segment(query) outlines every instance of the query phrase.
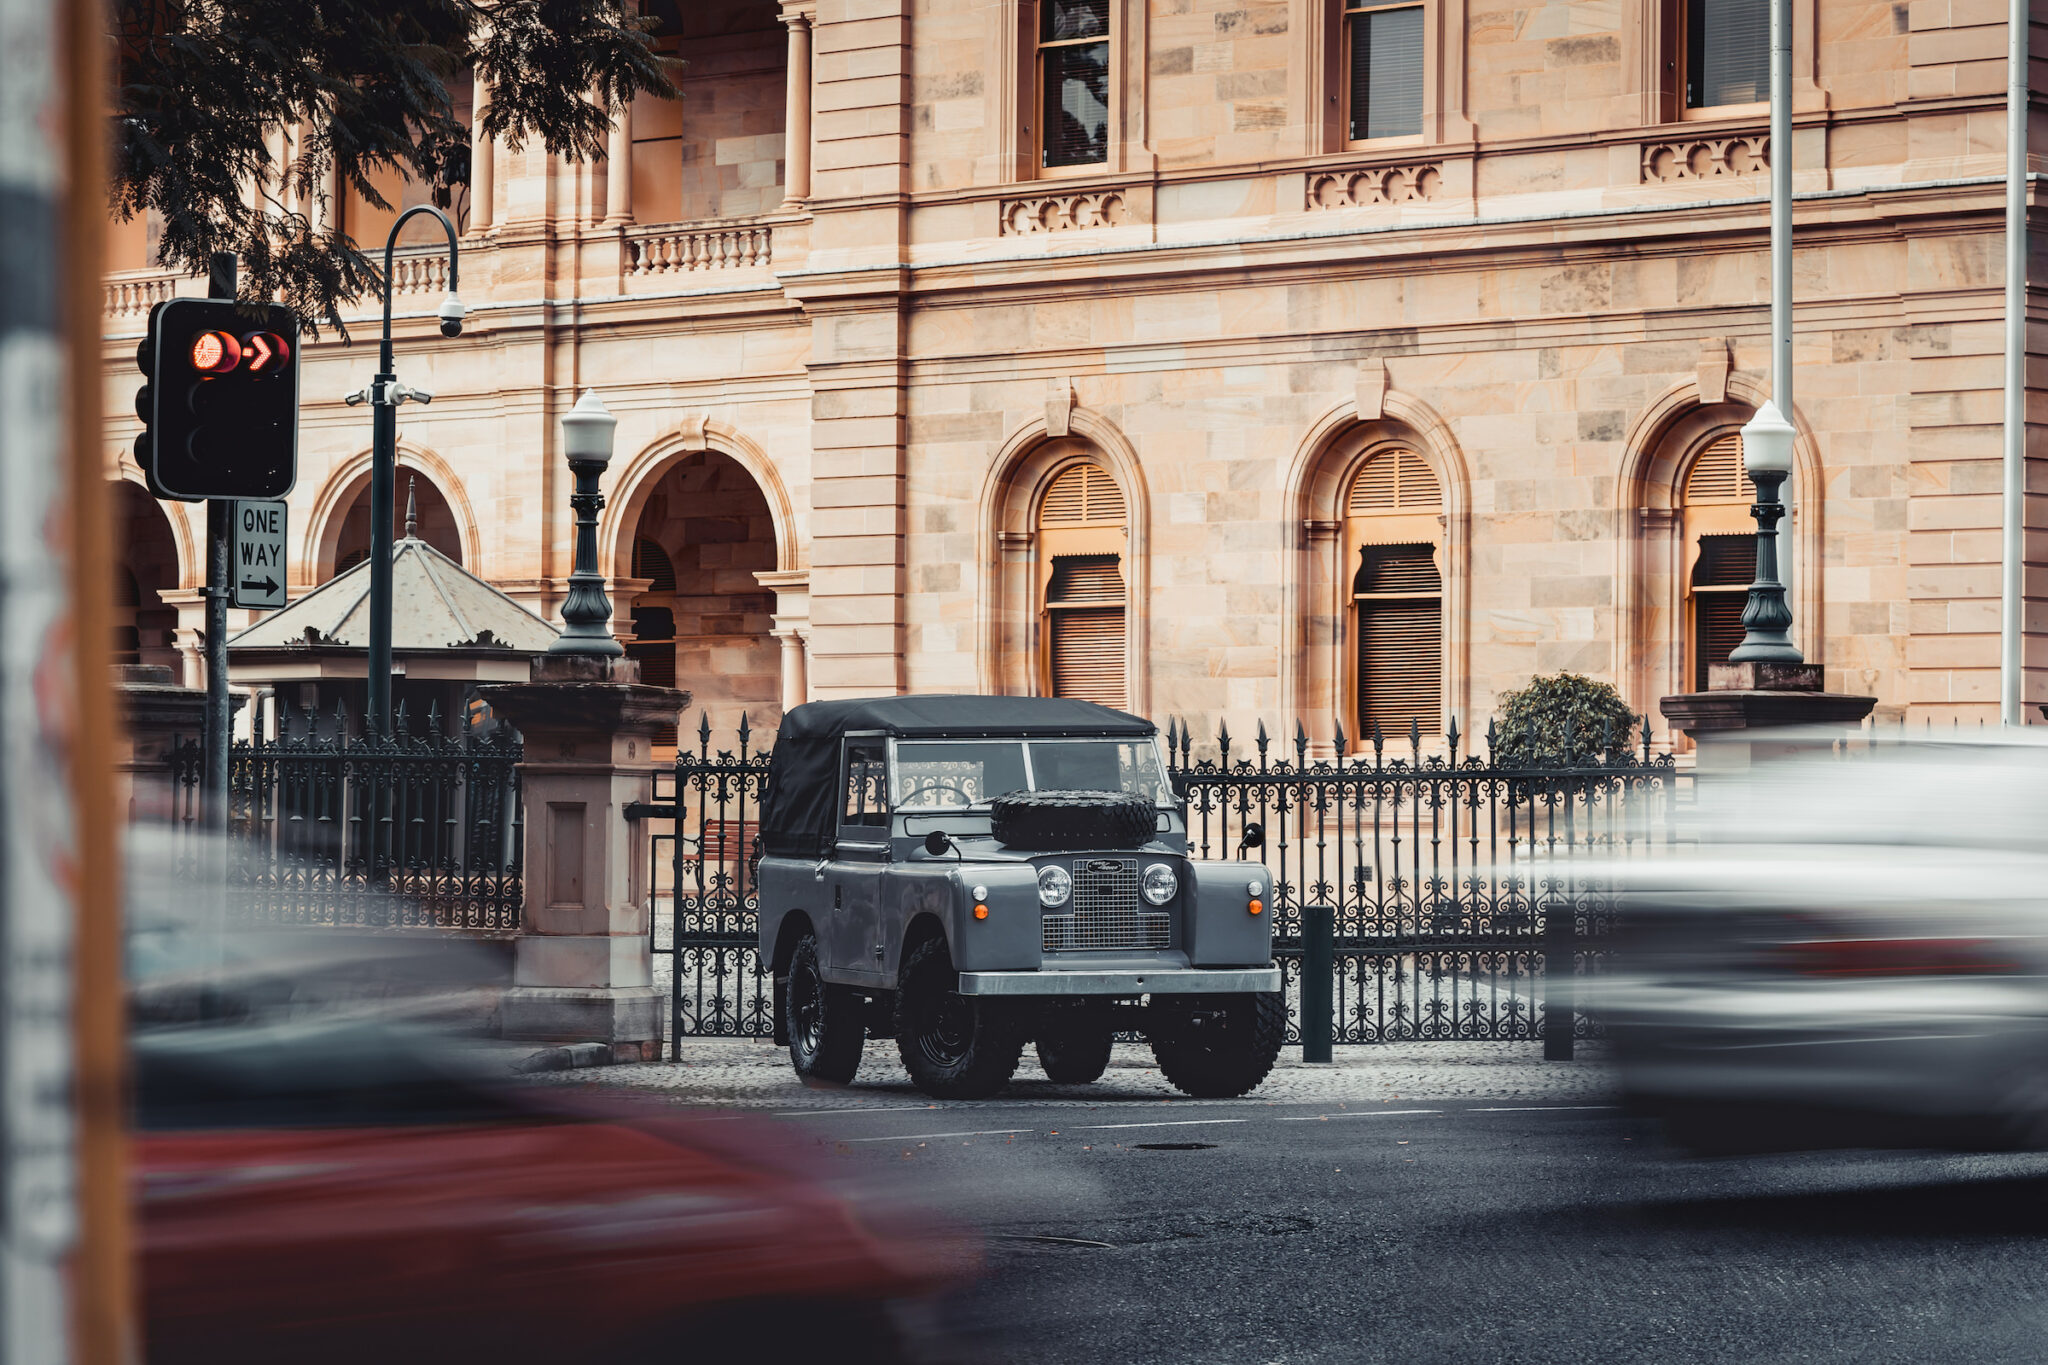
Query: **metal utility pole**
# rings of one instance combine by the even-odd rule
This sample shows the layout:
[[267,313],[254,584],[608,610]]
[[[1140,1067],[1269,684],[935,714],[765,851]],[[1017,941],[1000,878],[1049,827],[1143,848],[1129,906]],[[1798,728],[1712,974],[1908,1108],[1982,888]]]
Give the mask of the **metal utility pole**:
[[2029,0],[2008,0],[2007,171],[2005,214],[2005,307],[2000,656],[2000,720],[2009,727],[2024,724],[2024,579],[2026,463],[2025,381],[2027,291],[2027,127],[2029,92],[2028,59],[2030,17]]
[[1770,124],[1772,400],[1785,420],[1794,422],[1792,280],[1792,183],[1793,137],[1791,117],[1792,55],[1792,0],[1772,0],[1770,12]]
[[392,587],[391,564],[395,507],[396,413],[402,401],[432,402],[432,394],[400,384],[396,379],[392,333],[392,274],[396,242],[406,223],[417,214],[430,214],[444,227],[449,251],[449,286],[437,311],[443,337],[459,337],[465,312],[458,296],[459,250],[456,230],[446,214],[431,205],[417,205],[401,214],[390,229],[385,252],[383,283],[383,315],[378,371],[369,387],[346,397],[351,406],[367,401],[373,406],[373,456],[370,493],[371,541],[369,627],[366,728],[376,734],[391,734],[392,628]]
[[[214,497],[206,502],[207,514],[205,662],[206,678],[205,729],[205,825],[217,833],[224,833],[228,825],[230,731],[232,711],[228,685],[227,611],[231,585],[231,567],[229,563],[230,502]],[[209,261],[209,297],[232,301],[237,295],[237,257],[232,253],[214,253]]]

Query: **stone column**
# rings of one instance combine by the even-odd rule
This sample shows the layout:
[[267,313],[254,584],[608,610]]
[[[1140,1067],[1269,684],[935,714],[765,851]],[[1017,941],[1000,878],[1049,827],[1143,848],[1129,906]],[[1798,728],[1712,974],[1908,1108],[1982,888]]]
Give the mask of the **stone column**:
[[785,712],[809,700],[808,659],[806,651],[810,632],[809,588],[809,570],[758,571],[754,576],[760,585],[776,593],[776,606],[772,618],[771,634],[780,642],[780,707]]
[[646,824],[625,819],[625,806],[653,798],[653,733],[675,723],[690,697],[685,692],[637,684],[637,666],[630,661],[546,654],[534,661],[530,682],[483,687],[480,694],[523,735],[522,785],[524,902],[512,984],[501,1002],[500,1032],[505,1038],[608,1043],[616,1060],[652,1060],[660,1054],[661,1002],[652,985],[647,874],[650,847]]
[[784,713],[806,702],[808,687],[804,637],[795,630],[777,630],[772,633],[781,643],[780,670],[780,707]]
[[617,111],[609,135],[607,147],[605,222],[610,225],[632,222],[632,109],[629,101]]
[[468,232],[473,234],[488,231],[493,225],[495,190],[495,169],[494,142],[483,133],[482,114],[487,103],[488,86],[479,76],[473,85],[472,104],[471,202]]
[[154,665],[115,665],[114,680],[123,732],[116,746],[115,810],[131,823],[139,819],[168,820],[175,814],[175,793],[167,763],[168,754],[176,741],[200,739],[204,726],[205,692],[176,684],[170,667]]
[[786,10],[781,17],[787,28],[787,78],[785,136],[785,199],[781,207],[785,210],[802,209],[811,194],[811,20],[809,14],[799,10]]

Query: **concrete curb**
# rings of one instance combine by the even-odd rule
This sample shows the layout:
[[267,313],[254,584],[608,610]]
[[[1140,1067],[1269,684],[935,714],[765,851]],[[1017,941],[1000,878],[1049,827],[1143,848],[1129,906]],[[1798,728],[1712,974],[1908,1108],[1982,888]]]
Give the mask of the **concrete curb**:
[[521,1075],[658,1060],[658,1043],[620,1043],[587,1042],[537,1048],[512,1066],[512,1070]]

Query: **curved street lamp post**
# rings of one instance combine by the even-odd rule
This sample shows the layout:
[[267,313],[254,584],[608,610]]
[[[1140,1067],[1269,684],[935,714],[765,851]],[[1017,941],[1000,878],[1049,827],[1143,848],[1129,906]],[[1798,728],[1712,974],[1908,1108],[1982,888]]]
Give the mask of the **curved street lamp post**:
[[367,727],[379,735],[391,734],[392,628],[392,564],[397,408],[404,401],[432,402],[432,394],[397,382],[392,341],[392,277],[396,240],[407,221],[417,214],[430,214],[442,225],[447,237],[449,256],[448,289],[437,310],[442,336],[452,338],[461,334],[465,310],[458,297],[459,251],[456,229],[445,213],[431,205],[417,205],[401,214],[391,228],[385,249],[382,331],[378,372],[369,387],[346,396],[350,407],[367,401],[373,406],[373,456],[371,482],[370,602]]

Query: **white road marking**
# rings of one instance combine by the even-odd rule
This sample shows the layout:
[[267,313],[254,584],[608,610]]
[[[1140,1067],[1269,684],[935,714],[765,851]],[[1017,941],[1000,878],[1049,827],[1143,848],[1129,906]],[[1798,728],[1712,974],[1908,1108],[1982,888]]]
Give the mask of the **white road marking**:
[[1303,1122],[1360,1117],[1377,1117],[1401,1115],[1416,1115],[1439,1114],[1446,1112],[1438,1109],[1405,1109],[1403,1110],[1359,1110],[1307,1116],[1277,1116],[1277,1121]]
[[1035,1127],[1003,1130],[983,1130],[905,1135],[888,1137],[837,1139],[841,1142],[858,1143],[908,1142],[952,1138],[962,1138],[1035,1132]]
[[1564,1106],[1521,1106],[1474,1108],[1469,1109],[1463,1112],[1482,1113],[1511,1112],[1546,1112],[1592,1110],[1611,1110],[1620,1107],[1613,1105],[1568,1105]]
[[1117,1129],[1152,1128],[1170,1126],[1185,1126],[1247,1123],[1253,1120],[1238,1118],[1217,1118],[1211,1119],[1095,1125],[1071,1125],[1065,1131],[1095,1131]]
[[774,1111],[772,1117],[792,1117],[861,1114],[865,1113],[926,1112],[940,1109],[939,1105],[913,1105],[907,1106],[873,1107],[854,1107],[805,1111]]

